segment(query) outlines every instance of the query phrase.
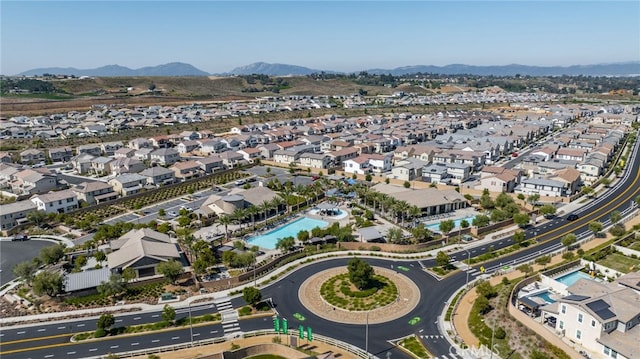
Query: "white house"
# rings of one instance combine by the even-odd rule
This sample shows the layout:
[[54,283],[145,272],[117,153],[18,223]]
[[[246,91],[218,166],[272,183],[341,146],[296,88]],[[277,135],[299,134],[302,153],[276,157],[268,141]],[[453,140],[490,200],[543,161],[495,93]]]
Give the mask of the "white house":
[[69,189],[55,192],[51,192],[34,196],[31,200],[36,206],[37,210],[43,211],[47,213],[67,213],[75,209],[79,208],[77,198],[77,194],[73,191]]

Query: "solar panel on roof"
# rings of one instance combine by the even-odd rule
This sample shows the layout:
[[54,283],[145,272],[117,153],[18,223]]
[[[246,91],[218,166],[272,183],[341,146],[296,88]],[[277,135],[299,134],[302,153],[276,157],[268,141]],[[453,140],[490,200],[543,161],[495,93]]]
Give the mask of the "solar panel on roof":
[[562,298],[563,299],[573,301],[582,301],[591,297],[579,295],[570,295]]
[[606,320],[615,317],[616,315],[611,311],[607,308],[599,311],[597,311],[594,313],[604,320]]
[[586,304],[586,306],[590,309],[595,312],[602,311],[600,310],[606,309],[610,307],[610,305],[601,299],[600,299],[590,303]]

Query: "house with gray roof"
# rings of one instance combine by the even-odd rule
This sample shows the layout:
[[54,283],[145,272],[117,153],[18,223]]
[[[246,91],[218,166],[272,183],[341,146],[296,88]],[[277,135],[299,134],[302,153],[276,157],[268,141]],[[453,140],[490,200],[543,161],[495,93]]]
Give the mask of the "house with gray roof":
[[131,230],[119,238],[110,242],[112,252],[107,255],[108,267],[110,271],[120,273],[127,268],[133,268],[137,277],[142,277],[153,276],[157,274],[156,268],[159,263],[175,260],[180,261],[180,256],[177,246],[168,235],[146,228],[135,230]]

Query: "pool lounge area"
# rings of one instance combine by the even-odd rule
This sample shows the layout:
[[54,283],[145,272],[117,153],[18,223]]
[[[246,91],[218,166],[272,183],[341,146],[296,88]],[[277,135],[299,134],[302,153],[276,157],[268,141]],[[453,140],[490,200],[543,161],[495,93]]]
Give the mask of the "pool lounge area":
[[584,279],[595,280],[590,275],[581,271],[576,271],[554,278],[554,280],[568,287],[574,284],[580,279]]
[[321,220],[307,217],[303,217],[301,218],[283,225],[275,229],[260,235],[254,236],[247,239],[247,243],[250,245],[256,245],[265,249],[275,249],[277,241],[282,238],[288,237],[290,236],[296,238],[298,233],[303,230],[309,231],[316,227],[324,228],[328,226],[329,222]]

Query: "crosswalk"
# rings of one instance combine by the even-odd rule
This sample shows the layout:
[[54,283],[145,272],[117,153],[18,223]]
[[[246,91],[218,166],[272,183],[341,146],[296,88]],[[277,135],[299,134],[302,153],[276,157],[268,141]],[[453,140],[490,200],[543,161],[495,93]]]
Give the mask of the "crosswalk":
[[456,354],[445,354],[447,355],[443,355],[435,357],[433,358],[435,359],[464,359],[463,357]]
[[437,335],[420,335],[420,337],[422,340],[435,339],[444,339],[444,336],[439,334],[435,334]]
[[225,337],[233,334],[241,331],[238,319],[239,317],[237,311],[233,307],[228,297],[226,297],[216,301],[216,305],[222,317],[222,321],[221,322]]

